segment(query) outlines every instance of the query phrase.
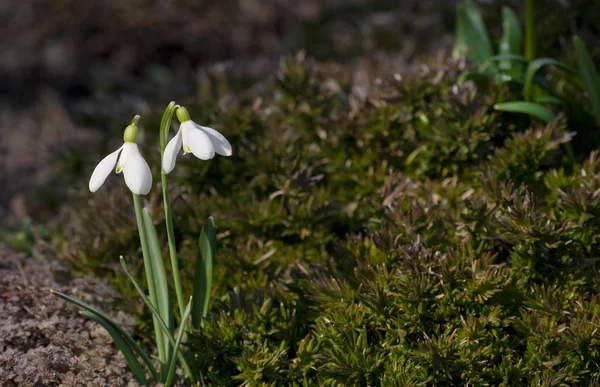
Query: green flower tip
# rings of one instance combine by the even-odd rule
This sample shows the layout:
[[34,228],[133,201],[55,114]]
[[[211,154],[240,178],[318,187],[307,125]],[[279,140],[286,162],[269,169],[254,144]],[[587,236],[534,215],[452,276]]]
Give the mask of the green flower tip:
[[184,107],[179,107],[176,111],[176,113],[178,120],[182,123],[190,120],[190,116],[188,110]]
[[126,142],[136,143],[137,141],[138,130],[137,125],[132,123],[125,129],[123,137],[125,143]]

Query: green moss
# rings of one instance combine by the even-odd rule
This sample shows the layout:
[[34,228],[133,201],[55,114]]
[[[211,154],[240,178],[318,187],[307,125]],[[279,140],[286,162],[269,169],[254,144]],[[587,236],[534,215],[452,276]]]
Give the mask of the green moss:
[[[296,386],[429,385],[513,385],[548,384],[591,385],[600,379],[599,289],[595,263],[599,251],[600,165],[597,155],[571,141],[580,130],[571,114],[545,126],[524,116],[494,112],[492,96],[470,84],[456,85],[457,68],[454,63],[431,64],[422,72],[387,78],[363,100],[352,90],[351,71],[337,66],[315,63],[300,56],[284,60],[279,77],[260,90],[260,100],[244,95],[213,105],[207,92],[200,107],[186,100],[194,120],[217,128],[234,144],[234,156],[202,162],[188,155],[179,157],[177,170],[170,175],[177,239],[186,292],[190,293],[199,229],[208,214],[216,218],[219,243],[209,321],[190,341],[198,368],[203,370],[208,385]],[[59,245],[84,267],[103,271],[119,254],[139,256],[132,212],[114,189],[110,194],[82,198],[91,209],[73,211],[74,229]],[[161,213],[160,196],[147,197],[158,222]],[[575,158],[569,156],[564,144],[574,144]]]

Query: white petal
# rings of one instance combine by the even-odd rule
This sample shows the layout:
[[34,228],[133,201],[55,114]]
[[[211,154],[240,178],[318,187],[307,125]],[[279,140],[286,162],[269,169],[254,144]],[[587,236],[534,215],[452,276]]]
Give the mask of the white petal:
[[150,169],[147,163],[142,156],[137,145],[138,144],[127,142],[124,146],[122,155],[118,163],[123,166],[123,171],[126,184],[133,193],[139,195],[145,195],[149,193],[152,185],[152,177]]
[[215,154],[215,150],[210,138],[205,132],[200,129],[196,128],[194,124],[190,121],[187,121],[181,124],[181,128],[182,132],[184,153],[191,152],[199,159],[206,160],[213,158]]
[[108,176],[114,168],[115,164],[116,164],[119,153],[123,148],[123,145],[120,148],[106,156],[96,167],[93,172],[89,182],[89,190],[92,192],[96,192],[102,185],[105,181]]
[[171,139],[165,148],[163,156],[162,165],[162,169],[164,174],[170,173],[174,168],[176,161],[177,155],[182,146],[182,141],[181,128],[173,139]]
[[204,127],[196,124],[196,126],[202,130],[208,135],[212,142],[215,150],[217,154],[224,156],[232,156],[232,148],[229,142],[222,134],[215,130],[209,127]]

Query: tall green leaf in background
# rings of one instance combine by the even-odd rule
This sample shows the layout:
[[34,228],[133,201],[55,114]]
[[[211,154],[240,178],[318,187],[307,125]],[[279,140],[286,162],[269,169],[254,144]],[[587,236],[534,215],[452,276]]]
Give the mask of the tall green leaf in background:
[[455,39],[454,46],[452,54],[454,59],[463,59],[467,56],[468,48],[464,28],[464,9],[465,5],[461,3],[457,5],[457,14],[455,30]]
[[533,102],[521,101],[513,101],[496,104],[494,105],[494,109],[500,111],[519,113],[523,113],[537,117],[547,122],[554,120],[556,116],[552,111],[541,105]]
[[207,317],[210,298],[212,285],[213,264],[213,260],[216,250],[216,236],[214,218],[210,217],[206,220],[204,228],[201,233],[199,240],[199,251],[196,263],[194,281],[192,312],[191,311],[193,329],[199,329],[204,325],[204,321]]
[[581,75],[584,81],[584,84],[587,91],[595,113],[598,122],[600,125],[600,75],[595,67],[590,54],[584,44],[578,36],[575,36],[573,40],[576,58]]
[[[461,20],[462,28],[467,45],[469,48],[471,57],[477,66],[483,66],[494,54],[493,47],[487,30],[484,23],[479,9],[472,0],[466,0],[458,10],[458,16]],[[486,73],[493,74],[497,73],[497,69],[496,64],[492,63],[488,65]]]
[[543,67],[547,65],[552,65],[559,68],[564,70],[573,74],[577,74],[577,70],[572,67],[551,58],[542,58],[531,61],[528,66],[525,74],[524,81],[523,93],[525,100],[529,101],[529,100],[533,99],[532,95],[533,93],[534,81],[536,73]]
[[[521,55],[523,51],[523,39],[522,28],[517,15],[511,8],[507,7],[502,7],[503,31],[503,35],[500,41],[499,52],[500,55]],[[513,79],[521,79],[523,72],[523,65],[521,62],[512,60],[501,60],[499,63],[499,69]]]

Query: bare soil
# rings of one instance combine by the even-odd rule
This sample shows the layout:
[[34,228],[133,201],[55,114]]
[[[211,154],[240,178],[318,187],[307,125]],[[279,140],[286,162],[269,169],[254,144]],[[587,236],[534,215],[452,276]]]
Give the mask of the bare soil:
[[36,245],[32,256],[16,252],[4,244],[0,244],[0,329],[0,386],[135,386],[122,354],[113,345],[111,338],[102,327],[81,317],[76,307],[51,294],[49,289],[56,289],[74,296],[106,312],[126,329],[133,333],[135,318],[123,311],[111,313],[117,294],[100,280],[88,277],[72,278],[69,270],[54,256],[51,248],[41,242]]

